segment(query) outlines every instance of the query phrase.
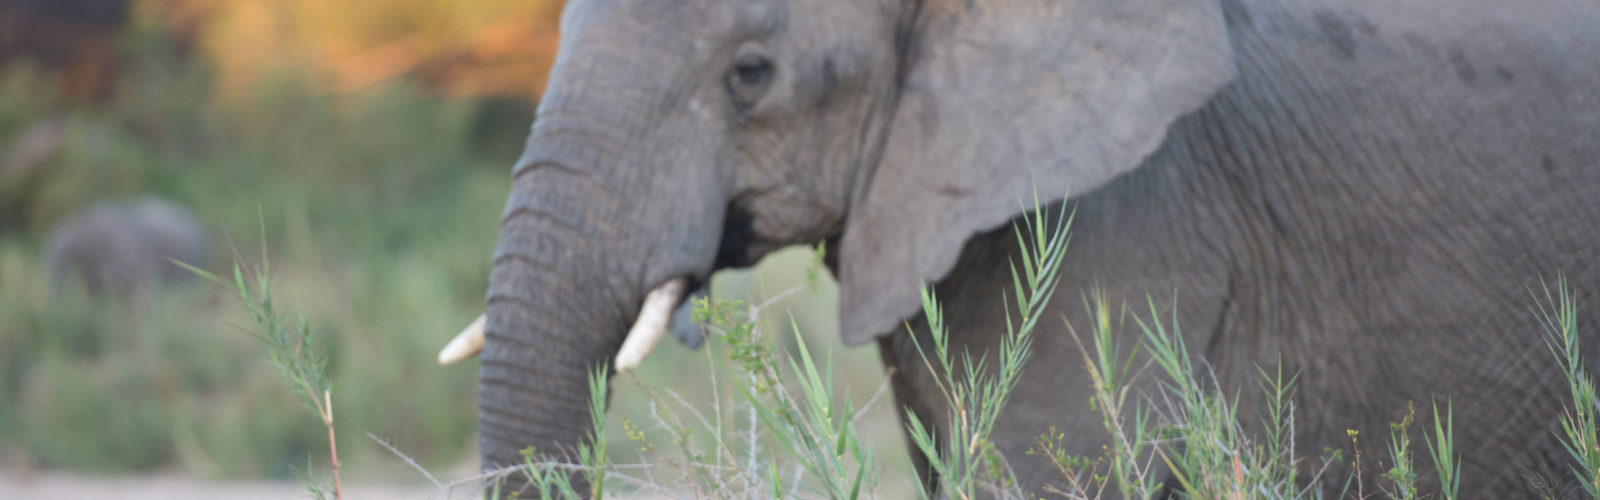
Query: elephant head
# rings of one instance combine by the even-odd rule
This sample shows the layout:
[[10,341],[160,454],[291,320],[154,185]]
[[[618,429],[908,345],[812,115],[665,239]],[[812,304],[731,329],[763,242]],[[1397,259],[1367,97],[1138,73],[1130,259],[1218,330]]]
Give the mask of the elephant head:
[[719,267],[743,266],[784,245],[834,239],[844,341],[855,345],[889,333],[919,308],[918,284],[937,281],[951,268],[967,239],[1016,217],[1022,193],[1087,192],[1134,167],[1159,144],[1174,118],[1199,106],[1234,75],[1231,54],[1218,5],[1192,0],[573,0],[563,13],[561,46],[524,153],[516,164],[488,292],[480,384],[480,450],[486,467],[517,462],[520,449],[569,450],[588,432],[588,371],[616,356],[649,291],[679,279],[702,284]]

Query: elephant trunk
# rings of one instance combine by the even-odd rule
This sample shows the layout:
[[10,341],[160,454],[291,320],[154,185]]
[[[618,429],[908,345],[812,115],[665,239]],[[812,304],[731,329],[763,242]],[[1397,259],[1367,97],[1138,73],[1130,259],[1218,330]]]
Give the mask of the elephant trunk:
[[[521,450],[531,447],[550,458],[574,461],[578,443],[591,438],[589,377],[594,369],[608,366],[623,347],[625,335],[635,320],[658,333],[681,293],[685,277],[703,278],[713,261],[725,197],[713,188],[700,197],[677,194],[682,179],[663,180],[641,161],[616,145],[631,143],[630,134],[606,131],[605,119],[588,120],[555,104],[542,108],[527,150],[514,172],[512,193],[504,214],[488,290],[479,386],[480,453],[486,470],[521,463]],[[508,479],[511,492],[520,486],[515,476]]]
[[[485,469],[520,463],[526,447],[556,458],[575,459],[577,444],[591,436],[589,374],[617,356],[627,332],[646,302],[677,302],[676,298],[646,300],[647,292],[684,278],[700,280],[708,276],[716,256],[731,187],[730,177],[713,168],[714,151],[703,146],[705,134],[671,121],[693,118],[693,113],[675,114],[673,78],[641,79],[635,75],[669,75],[673,69],[664,61],[583,47],[609,47],[631,24],[586,23],[563,33],[563,43],[523,156],[516,165],[488,289],[479,388],[480,451]],[[659,314],[644,314],[641,323],[665,325]]]
[[[575,461],[577,445],[590,434],[590,392],[587,382],[591,371],[604,366],[616,352],[621,339],[608,333],[622,330],[625,320],[611,305],[613,295],[605,290],[604,280],[574,272],[583,268],[537,250],[536,242],[552,233],[538,214],[512,212],[507,219],[491,277],[479,387],[480,450],[484,468],[496,468],[521,463],[521,450],[530,447],[552,458]],[[586,250],[574,248],[573,254],[584,254]]]
[[594,155],[600,149],[589,140],[568,140],[573,134],[552,132],[559,124],[554,119],[538,128],[514,174],[514,188],[503,217],[501,234],[490,278],[479,383],[479,418],[481,463],[486,470],[521,463],[521,450],[531,447],[548,458],[575,461],[577,445],[591,436],[589,374],[608,364],[622,343],[623,334],[642,295],[637,268],[624,268],[643,259],[639,244],[621,243],[615,208],[592,200],[616,199],[606,184],[593,181]]

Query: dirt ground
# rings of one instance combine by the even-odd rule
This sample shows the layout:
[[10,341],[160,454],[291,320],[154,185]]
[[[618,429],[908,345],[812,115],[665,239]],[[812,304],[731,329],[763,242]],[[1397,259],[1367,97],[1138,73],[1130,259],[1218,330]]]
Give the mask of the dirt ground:
[[[304,486],[289,482],[221,482],[174,476],[131,476],[111,477],[78,475],[69,473],[0,471],[0,499],[35,500],[75,500],[88,498],[114,500],[202,500],[223,499],[246,500],[275,500],[311,497]],[[344,487],[344,497],[348,499],[474,499],[475,487],[466,484],[447,493],[428,486],[407,485],[351,484]]]

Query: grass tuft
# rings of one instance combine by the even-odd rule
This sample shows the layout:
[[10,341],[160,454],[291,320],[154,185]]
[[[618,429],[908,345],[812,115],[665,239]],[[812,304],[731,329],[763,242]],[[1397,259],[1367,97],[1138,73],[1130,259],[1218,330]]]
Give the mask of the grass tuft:
[[1558,276],[1553,294],[1549,284],[1541,281],[1542,296],[1535,292],[1536,312],[1541,319],[1547,345],[1566,379],[1573,404],[1562,416],[1562,443],[1576,463],[1571,472],[1581,480],[1582,487],[1591,498],[1600,498],[1600,436],[1597,432],[1597,399],[1594,379],[1586,370],[1580,356],[1576,298],[1570,291],[1564,276]]
[[949,405],[948,428],[936,431],[910,410],[905,411],[910,438],[938,476],[939,492],[958,499],[975,498],[981,484],[993,494],[1021,497],[1011,472],[988,438],[1019,379],[1024,365],[1031,353],[1032,335],[1058,283],[1061,262],[1068,244],[1068,231],[1072,218],[1063,203],[1052,224],[1047,223],[1051,218],[1035,198],[1034,210],[1021,217],[1015,228],[1021,255],[1010,267],[1013,280],[1016,321],[1009,314],[993,374],[988,370],[986,353],[962,352],[958,363],[952,356],[950,334],[944,321],[942,307],[932,288],[924,285],[921,297],[932,346],[924,346],[914,331],[910,333],[926,369],[935,375],[935,385]]
[[[266,260],[257,268],[247,274],[241,264],[234,263],[231,282],[205,270],[174,260],[175,264],[209,281],[228,288],[249,314],[251,324],[233,326],[258,340],[266,349],[268,361],[283,381],[301,401],[305,408],[317,416],[326,429],[333,498],[342,499],[340,464],[334,422],[332,387],[326,374],[327,359],[312,346],[313,333],[303,315],[297,315],[291,324],[286,313],[278,310],[274,302],[270,266]],[[311,468],[308,464],[306,481],[314,498],[324,498],[329,495],[309,476]]]
[[1454,500],[1460,497],[1460,460],[1453,443],[1453,410],[1448,404],[1442,419],[1436,403],[1433,407],[1433,436],[1424,438],[1437,473],[1439,484],[1440,497],[1446,500]]
[[[1031,453],[1051,459],[1065,483],[1047,487],[1050,492],[1070,499],[1092,499],[1108,497],[1149,498],[1169,494],[1182,498],[1255,499],[1344,498],[1355,484],[1357,498],[1366,498],[1357,475],[1341,484],[1324,484],[1329,467],[1340,462],[1343,452],[1330,449],[1314,460],[1296,453],[1293,396],[1297,376],[1283,374],[1281,362],[1276,370],[1258,369],[1259,389],[1265,397],[1259,434],[1247,433],[1239,418],[1237,397],[1224,393],[1208,368],[1193,360],[1175,319],[1164,321],[1153,299],[1147,300],[1147,318],[1129,314],[1125,308],[1113,308],[1101,288],[1095,287],[1084,299],[1094,330],[1086,337],[1068,325],[1095,391],[1091,402],[1111,440],[1101,457],[1075,455],[1061,447],[1062,433],[1053,428],[1038,438]],[[1412,411],[1392,425],[1388,447],[1391,466],[1383,475],[1387,497],[1399,499],[1421,498],[1409,430],[1415,419]],[[1454,499],[1459,495],[1459,468],[1448,407],[1442,416],[1435,406],[1433,434],[1425,437],[1432,461],[1439,472],[1441,498]],[[1132,383],[1141,368],[1138,359],[1147,359],[1157,378],[1158,394],[1136,394]],[[1130,318],[1141,334],[1137,344],[1127,344],[1117,332]],[[1349,430],[1352,449],[1358,449],[1357,430]],[[1360,452],[1355,453],[1353,466],[1360,474]],[[1306,469],[1315,472],[1309,478],[1301,475]]]

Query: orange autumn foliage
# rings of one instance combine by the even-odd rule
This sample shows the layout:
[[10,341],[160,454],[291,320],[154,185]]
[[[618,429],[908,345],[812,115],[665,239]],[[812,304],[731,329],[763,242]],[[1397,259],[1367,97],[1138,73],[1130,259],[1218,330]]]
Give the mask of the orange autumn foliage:
[[287,68],[309,75],[318,88],[331,93],[358,91],[405,75],[416,78],[443,95],[535,98],[542,88],[556,49],[561,0],[378,0],[355,2],[316,0],[138,0],[142,12],[160,21],[181,37],[189,37],[217,70],[219,89],[225,98],[243,91],[275,70]]

